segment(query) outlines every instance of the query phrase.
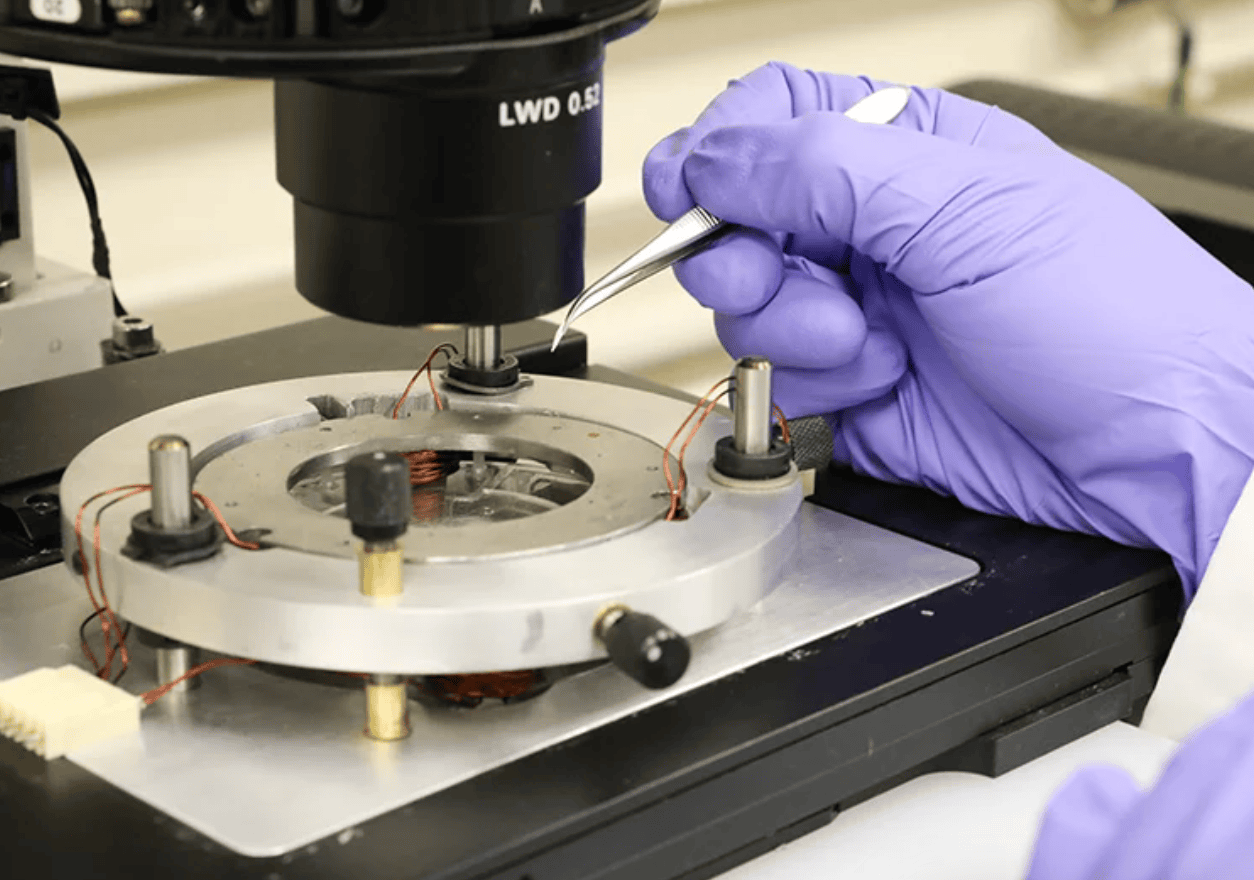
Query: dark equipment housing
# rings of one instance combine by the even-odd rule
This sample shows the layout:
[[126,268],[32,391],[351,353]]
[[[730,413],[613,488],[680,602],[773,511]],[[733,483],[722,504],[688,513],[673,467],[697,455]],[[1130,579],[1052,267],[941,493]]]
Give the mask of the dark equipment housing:
[[296,286],[308,300],[337,315],[384,324],[457,323],[487,325],[524,320],[563,307],[583,288],[584,200],[601,182],[601,76],[606,42],[638,28],[655,14],[660,0],[141,0],[84,0],[78,5],[31,1],[0,5],[0,50],[13,54],[85,65],[190,74],[275,78],[278,179],[295,198]]

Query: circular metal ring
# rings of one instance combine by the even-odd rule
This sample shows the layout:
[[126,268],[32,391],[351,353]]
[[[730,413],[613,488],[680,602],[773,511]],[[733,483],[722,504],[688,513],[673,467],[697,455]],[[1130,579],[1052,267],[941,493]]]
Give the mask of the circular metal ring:
[[336,420],[253,441],[209,461],[197,475],[197,488],[230,514],[233,528],[266,531],[266,542],[311,553],[354,558],[353,544],[346,520],[313,510],[292,496],[288,486],[307,469],[341,465],[358,453],[378,451],[459,450],[540,460],[588,470],[591,486],[574,501],[533,517],[453,527],[434,525],[411,527],[403,540],[407,561],[431,563],[482,560],[570,548],[634,530],[664,516],[667,504],[659,447],[641,437],[598,423],[542,415],[444,411],[421,411],[398,421],[378,415]]
[[[163,570],[122,555],[131,516],[148,506],[142,495],[119,503],[102,523],[102,573],[111,601],[121,616],[159,634],[216,651],[292,666],[380,673],[448,673],[537,668],[604,658],[592,626],[602,610],[616,603],[653,615],[686,636],[708,629],[756,603],[780,581],[794,551],[802,489],[795,480],[773,491],[747,493],[729,490],[710,480],[705,469],[717,439],[731,429],[726,417],[711,416],[688,448],[688,520],[667,522],[656,516],[640,525],[634,513],[599,537],[564,544],[558,536],[503,557],[487,547],[476,555],[420,558],[404,564],[404,594],[385,603],[360,595],[355,561],[282,546],[258,552],[227,546],[214,558]],[[121,426],[94,442],[73,461],[61,481],[66,546],[74,546],[74,517],[85,500],[108,486],[146,481],[146,446],[151,437],[176,429],[193,446],[197,488],[203,490],[216,462],[254,443],[281,442],[341,421],[405,433],[362,414],[390,412],[407,373],[375,373],[306,378],[226,392],[168,407]],[[493,427],[477,434],[508,437],[557,422],[601,425],[655,450],[660,466],[662,447],[691,410],[689,403],[633,389],[537,375],[532,385],[509,395],[487,398],[449,391],[446,398],[451,417]],[[252,472],[277,497],[286,495],[291,470],[259,466]],[[428,394],[401,408],[425,425],[432,402]],[[633,506],[656,485],[643,481],[621,499]],[[537,529],[575,503],[522,521]],[[597,470],[595,452],[583,451],[593,472]],[[510,522],[479,526],[480,535]]]

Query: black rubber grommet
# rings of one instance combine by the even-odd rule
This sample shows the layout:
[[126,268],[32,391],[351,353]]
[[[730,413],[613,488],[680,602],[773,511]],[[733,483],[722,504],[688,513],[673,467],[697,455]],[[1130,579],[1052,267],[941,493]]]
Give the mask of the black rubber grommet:
[[460,388],[472,389],[476,387],[494,390],[511,387],[518,384],[521,375],[520,364],[514,355],[504,355],[498,365],[492,369],[473,368],[466,364],[464,357],[457,355],[450,359],[446,372],[447,377],[456,382]]
[[787,474],[792,462],[792,447],[779,439],[773,440],[770,450],[766,454],[751,455],[740,453],[735,448],[732,436],[721,438],[716,444],[714,460],[714,467],[721,474],[729,478],[743,480],[762,480],[778,478]]
[[122,551],[129,557],[164,567],[170,567],[207,558],[217,552],[223,537],[216,521],[204,508],[193,506],[191,523],[185,529],[160,529],[152,522],[151,511],[143,511],[132,518],[130,538]]

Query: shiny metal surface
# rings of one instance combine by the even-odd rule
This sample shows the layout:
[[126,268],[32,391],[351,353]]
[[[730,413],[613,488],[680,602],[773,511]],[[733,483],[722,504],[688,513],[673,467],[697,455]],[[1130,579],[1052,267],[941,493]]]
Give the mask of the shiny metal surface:
[[[542,521],[523,516],[495,522],[457,522],[450,529],[441,522],[413,522],[402,542],[410,562],[437,563],[500,559],[582,545],[638,529],[660,518],[665,508],[653,494],[666,492],[661,469],[662,450],[655,444],[610,424],[519,411],[480,410],[481,400],[471,399],[442,411],[419,411],[396,421],[380,414],[333,420],[260,439],[234,449],[205,464],[197,475],[197,487],[228,512],[234,528],[267,530],[267,542],[315,554],[351,558],[354,552],[348,523],[341,514],[343,465],[357,453],[380,451],[452,450],[539,461],[554,465],[558,474],[544,477],[555,481],[564,473],[585,476],[589,487],[569,503],[546,510]],[[324,486],[331,503],[319,506],[307,486],[306,474]]]
[[698,205],[667,226],[655,237],[600,279],[588,287],[573,301],[555,335],[550,350],[555,350],[573,322],[583,315],[640,282],[668,268],[675,263],[702,250],[733,228]]
[[771,449],[771,410],[772,404],[771,381],[772,370],[770,360],[758,357],[747,357],[739,360],[734,367],[734,417],[733,444],[737,452],[748,455],[764,455]]
[[[195,664],[196,649],[185,645],[157,647],[154,651],[157,683],[163,685],[175,681],[188,673]],[[180,682],[171,689],[173,693],[186,693],[200,684],[199,678],[190,678]]]
[[152,323],[136,316],[129,315],[115,318],[112,324],[111,337],[114,347],[121,352],[133,354],[143,353],[156,345],[155,331]]
[[[693,662],[681,683],[661,692],[648,692],[606,665],[561,681],[538,699],[510,706],[487,704],[473,711],[438,710],[410,703],[411,736],[399,743],[377,743],[362,736],[363,700],[361,689],[322,686],[275,676],[254,668],[229,667],[206,674],[201,688],[183,699],[146,708],[138,735],[71,754],[73,761],[231,849],[252,856],[279,855],[334,835],[354,836],[357,824],[496,767],[558,743],[810,642],[974,575],[979,567],[970,560],[805,503],[795,567],[767,599],[718,628],[693,638]],[[61,568],[49,568],[5,581],[0,598],[0,678],[40,666],[82,662],[76,628],[89,609],[82,585]],[[151,655],[136,643],[134,664],[123,685],[136,694],[151,686]]]
[[465,332],[465,360],[467,365],[473,369],[488,370],[494,369],[501,359],[500,327],[495,325],[486,326],[467,326]]
[[[591,631],[600,611],[616,602],[658,617],[684,636],[707,630],[757,602],[780,582],[795,545],[802,491],[798,479],[754,493],[720,486],[704,470],[718,438],[729,433],[728,419],[713,415],[688,449],[689,519],[665,523],[665,485],[661,476],[662,448],[692,408],[685,402],[622,387],[540,376],[529,386],[496,398],[446,391],[447,410],[433,412],[429,394],[407,403],[397,421],[385,417],[410,377],[402,372],[306,378],[244,389],[178,404],[123,425],[93,443],[70,464],[61,483],[62,510],[71,512],[104,487],[142,480],[145,439],[177,426],[195,450],[196,487],[217,503],[235,529],[265,529],[273,549],[250,551],[228,546],[207,561],[161,570],[121,554],[139,499],[122,501],[103,519],[103,574],[118,613],[146,629],[210,650],[292,666],[365,673],[453,673],[555,666],[603,658],[606,653]],[[293,498],[288,488],[308,465],[379,448],[401,450],[455,448],[500,452],[504,443],[521,456],[555,459],[592,474],[591,487],[568,504],[527,518],[444,527],[414,526],[405,537],[404,594],[385,604],[361,595],[348,522]],[[62,529],[70,542],[73,525],[67,512]]]
[[151,495],[151,517],[153,525],[160,529],[182,529],[188,527],[191,521],[191,456],[187,440],[175,435],[162,435],[153,439],[148,446],[150,481],[152,486]]

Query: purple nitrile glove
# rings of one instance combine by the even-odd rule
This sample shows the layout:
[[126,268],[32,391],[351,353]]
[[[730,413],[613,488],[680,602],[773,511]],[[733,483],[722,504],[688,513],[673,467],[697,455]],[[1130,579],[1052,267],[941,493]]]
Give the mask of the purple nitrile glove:
[[1252,466],[1254,454],[1254,292],[1127,187],[1060,149],[1028,124],[1003,112],[938,90],[915,89],[903,114],[888,127],[852,122],[840,113],[879,85],[867,79],[812,73],[773,63],[732,84],[695,123],[659,144],[644,163],[645,194],[654,212],[669,221],[698,203],[722,219],[748,227],[676,267],[681,284],[716,313],[718,335],[732,356],[765,355],[776,363],[775,397],[788,415],[832,414],[838,460],[879,479],[922,485],[956,497],[968,507],[1168,551],[1191,597]]
[[1185,743],[1172,760],[1155,786],[1143,795],[1124,771],[1109,767],[1093,767],[1076,774],[1055,797],[1045,813],[1027,880],[1223,880],[1254,877],[1254,697],[1249,699]]

